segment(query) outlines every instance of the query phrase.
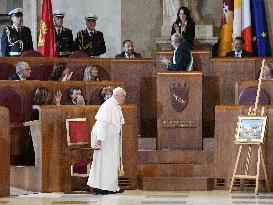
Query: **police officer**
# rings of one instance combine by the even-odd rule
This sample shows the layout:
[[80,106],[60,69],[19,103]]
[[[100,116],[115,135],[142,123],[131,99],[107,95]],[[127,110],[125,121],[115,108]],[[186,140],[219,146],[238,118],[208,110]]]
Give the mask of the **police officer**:
[[104,40],[103,33],[99,31],[95,30],[96,22],[98,18],[97,16],[92,14],[85,17],[87,29],[79,31],[75,40],[75,44],[77,48],[77,50],[85,52],[91,56],[98,56],[105,53],[106,51],[105,41]]
[[68,29],[70,28],[63,27],[63,19],[65,15],[65,13],[64,12],[60,10],[56,10],[53,14],[54,18],[55,30],[55,34],[56,50],[58,54],[59,57],[65,57],[71,54],[74,50],[74,44],[72,30]]
[[16,8],[9,12],[9,16],[10,16],[13,23],[13,25],[12,26],[8,26],[4,29],[1,40],[1,46],[2,56],[21,56],[22,52],[22,51],[33,50],[33,45],[31,33],[30,29],[28,27],[22,26],[23,14],[23,10],[20,8]]

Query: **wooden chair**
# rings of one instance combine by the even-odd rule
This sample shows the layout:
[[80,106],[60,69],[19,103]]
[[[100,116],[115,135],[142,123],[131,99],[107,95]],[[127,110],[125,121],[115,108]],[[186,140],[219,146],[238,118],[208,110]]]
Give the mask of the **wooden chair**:
[[[239,97],[239,105],[254,105],[256,100],[257,88],[257,86],[251,86],[242,90]],[[270,103],[270,99],[266,91],[262,88],[261,87],[260,94],[260,95],[258,104],[263,105],[269,105]]]
[[90,166],[90,162],[85,160],[83,160],[83,152],[84,146],[88,145],[90,137],[89,136],[89,131],[86,122],[86,118],[74,118],[72,119],[66,119],[67,140],[67,144],[72,150],[75,149],[80,149],[82,155],[80,160],[75,162],[71,162],[71,176],[84,177],[88,177],[89,175]]

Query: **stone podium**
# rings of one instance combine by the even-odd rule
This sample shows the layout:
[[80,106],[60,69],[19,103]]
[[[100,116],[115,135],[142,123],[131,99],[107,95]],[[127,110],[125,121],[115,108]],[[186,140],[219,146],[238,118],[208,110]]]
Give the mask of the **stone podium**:
[[197,150],[202,149],[202,72],[159,72],[157,75],[157,126],[158,130],[157,149],[162,150],[166,149],[169,150],[175,149],[182,150]]

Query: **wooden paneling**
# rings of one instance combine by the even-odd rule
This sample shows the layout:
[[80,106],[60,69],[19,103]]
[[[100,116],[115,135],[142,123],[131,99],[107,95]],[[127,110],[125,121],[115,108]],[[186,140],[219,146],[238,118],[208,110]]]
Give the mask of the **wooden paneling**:
[[[158,149],[202,149],[202,72],[158,72],[157,75],[157,104],[158,108],[157,113],[157,120],[158,134],[157,141]],[[185,125],[190,122],[195,123],[195,127],[163,127],[163,121],[183,121]],[[183,100],[186,104],[185,109],[180,112],[176,111],[173,106],[171,102],[173,95],[177,96],[176,102],[180,105]],[[178,91],[172,94],[171,90],[174,85],[174,89]]]
[[[234,168],[239,146],[234,143],[237,124],[238,119],[238,115],[247,115],[248,110],[249,106],[216,106],[215,117],[215,134],[216,142],[215,165],[215,172],[214,179],[224,179],[226,183],[224,188],[228,189]],[[269,178],[270,187],[272,188],[273,184],[273,172],[272,174],[273,166],[273,128],[272,124],[273,118],[273,106],[268,106],[265,110],[265,115],[268,115],[267,133],[265,147],[265,156],[267,169],[267,173]],[[255,158],[252,158],[249,170],[249,175],[254,175],[256,172],[256,163]],[[244,169],[242,160],[238,168],[238,172],[242,174]],[[252,146],[252,156],[255,156],[257,152],[257,146]],[[246,157],[247,148],[244,148],[244,153],[240,158],[245,161]],[[262,174],[260,179],[264,179]],[[258,113],[259,115],[260,110],[259,108]]]
[[[23,189],[27,189],[32,191],[53,192],[66,192],[71,190],[72,183],[70,173],[70,165],[78,160],[90,160],[92,152],[88,149],[83,152],[83,154],[78,150],[72,150],[67,145],[65,122],[65,118],[82,117],[86,117],[89,125],[90,131],[94,123],[94,118],[99,106],[74,106],[70,105],[62,106],[50,106],[40,106],[40,120],[27,123],[31,126],[34,148],[36,155],[36,166],[37,174],[33,175],[28,174],[35,168],[30,169],[26,167],[22,169],[12,169],[13,178],[14,177],[21,173],[26,173],[22,179],[12,180],[12,185]],[[122,108],[126,124],[123,127],[123,159],[125,174],[124,178],[129,178],[129,188],[137,188],[137,127],[136,122],[137,110],[135,105],[124,105]],[[36,183],[32,185],[29,183],[34,180]]]
[[0,107],[0,124],[1,122],[0,131],[0,197],[8,196],[10,193],[10,132],[9,113],[8,109],[4,107]]
[[156,95],[155,72],[155,61],[146,59],[134,59],[130,60],[116,60],[112,62],[112,79],[120,79],[124,80],[125,84],[125,89],[127,93],[126,102],[129,103],[137,104],[138,108],[138,127],[140,127],[141,133],[141,137],[156,137]]

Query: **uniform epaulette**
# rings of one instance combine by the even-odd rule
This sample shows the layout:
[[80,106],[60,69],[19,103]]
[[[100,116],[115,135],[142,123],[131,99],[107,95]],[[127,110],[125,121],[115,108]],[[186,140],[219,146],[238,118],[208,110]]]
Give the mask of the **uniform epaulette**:
[[70,31],[72,30],[66,27],[63,27],[63,30],[66,31]]

